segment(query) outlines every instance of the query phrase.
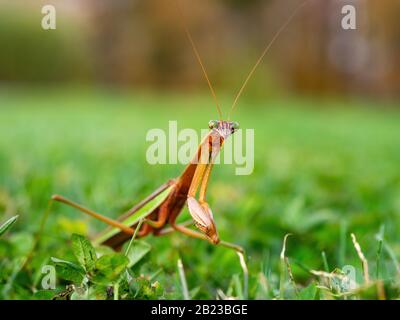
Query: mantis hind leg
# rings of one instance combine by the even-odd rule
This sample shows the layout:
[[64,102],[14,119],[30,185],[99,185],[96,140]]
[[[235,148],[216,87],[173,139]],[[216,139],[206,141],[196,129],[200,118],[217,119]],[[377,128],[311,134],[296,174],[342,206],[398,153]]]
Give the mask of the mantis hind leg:
[[[169,180],[154,191],[148,196],[130,209],[124,214],[116,219],[111,219],[105,216],[83,206],[60,195],[53,195],[50,201],[57,201],[65,204],[70,206],[95,218],[104,222],[112,227],[118,228],[123,232],[129,235],[133,235],[134,229],[130,227],[123,224],[122,221],[140,209],[152,200],[169,187],[176,182],[173,180]],[[143,233],[140,229],[138,236],[142,236],[149,233],[151,228],[150,228],[145,225],[143,227]]]
[[60,195],[53,195],[51,199],[55,201],[63,203],[89,215],[99,220],[104,222],[109,225],[119,229],[125,233],[133,235],[134,231],[134,229],[130,227],[125,225],[119,221],[107,217],[94,211],[83,206]]
[[[36,249],[38,245],[51,209],[54,202],[55,201],[63,203],[89,215],[108,224],[109,225],[115,227],[119,229],[124,233],[131,235],[134,233],[134,229],[127,226],[116,220],[111,219],[105,216],[83,206],[60,195],[53,195],[49,201],[47,208],[44,214],[38,231],[35,238],[34,243],[30,252],[24,264],[24,266],[31,260]],[[141,231],[138,235],[140,236]]]
[[[82,206],[62,196],[58,195],[53,195],[50,201],[57,201],[72,207],[93,217],[97,219],[102,221],[111,226],[119,229],[126,234],[133,235],[135,229],[131,227],[125,225],[118,220],[111,219],[107,217],[92,210]],[[144,236],[151,232],[152,228],[148,225],[144,224],[139,232],[138,232],[137,236],[140,237]]]

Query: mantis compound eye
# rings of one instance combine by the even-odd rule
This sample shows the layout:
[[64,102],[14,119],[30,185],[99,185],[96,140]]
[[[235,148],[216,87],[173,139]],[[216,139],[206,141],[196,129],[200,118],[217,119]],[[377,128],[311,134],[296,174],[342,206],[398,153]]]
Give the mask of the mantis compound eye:
[[209,127],[209,129],[214,129],[218,127],[218,121],[216,120],[210,120],[208,125]]
[[240,127],[238,122],[233,122],[232,125],[232,132],[237,131],[239,128]]

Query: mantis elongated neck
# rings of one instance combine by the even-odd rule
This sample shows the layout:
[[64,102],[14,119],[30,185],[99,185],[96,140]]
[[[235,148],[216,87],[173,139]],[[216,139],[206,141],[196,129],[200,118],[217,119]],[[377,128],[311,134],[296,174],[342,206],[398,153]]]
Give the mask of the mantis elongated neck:
[[224,138],[217,132],[213,130],[208,133],[202,141],[199,146],[196,153],[191,162],[197,164],[202,164],[207,165],[205,164],[213,163],[215,159],[218,155],[221,149],[224,142]]
[[210,131],[204,138],[201,143],[200,143],[196,152],[192,159],[185,169],[181,176],[179,177],[180,183],[182,189],[181,192],[184,193],[189,189],[192,180],[196,169],[198,165],[204,166],[210,163],[213,163],[215,159],[218,155],[220,151],[223,144],[224,140],[219,134],[219,133],[214,131]]

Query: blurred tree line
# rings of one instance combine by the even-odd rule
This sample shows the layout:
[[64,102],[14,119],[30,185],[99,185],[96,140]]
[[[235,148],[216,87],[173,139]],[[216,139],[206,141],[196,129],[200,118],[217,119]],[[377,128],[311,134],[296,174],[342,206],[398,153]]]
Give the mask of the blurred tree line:
[[[55,82],[66,83],[95,83],[134,87],[181,88],[205,88],[205,82],[182,28],[183,18],[188,25],[212,80],[218,89],[234,94],[263,49],[301,0],[180,0],[184,18],[180,16],[175,0],[56,0],[48,1],[26,0],[0,0],[0,81],[4,84],[24,83],[31,84]],[[247,93],[263,94],[272,92],[341,95],[361,95],[387,97],[397,97],[400,92],[400,0],[310,0],[276,42],[255,76]],[[41,30],[41,7],[45,4],[53,4],[57,10],[57,29],[48,31]],[[342,17],[341,8],[348,3],[354,5],[357,11],[357,30],[343,30],[341,26]]]

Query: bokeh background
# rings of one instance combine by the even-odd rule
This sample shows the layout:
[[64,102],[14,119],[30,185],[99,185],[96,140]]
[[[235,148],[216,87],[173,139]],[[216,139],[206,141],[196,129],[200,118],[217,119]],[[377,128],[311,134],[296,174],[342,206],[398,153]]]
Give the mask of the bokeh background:
[[[52,83],[89,84],[106,85],[129,88],[199,89],[204,88],[204,83],[182,30],[182,21],[175,2],[158,0],[148,1],[71,1],[52,1],[58,11],[56,32],[45,32],[37,26],[42,16],[40,9],[47,1],[15,1],[1,0],[1,7],[1,80],[6,83],[47,84]],[[399,91],[399,29],[398,23],[399,3],[393,0],[371,1],[312,0],[297,16],[261,67],[247,93],[257,93],[264,97],[268,93],[321,95],[326,94],[351,96],[396,97]],[[211,78],[218,89],[233,93],[243,80],[244,74],[254,62],[267,42],[299,3],[293,0],[283,1],[258,0],[254,1],[226,0],[219,1],[208,0],[189,2],[182,1],[187,22],[199,47]],[[342,7],[347,4],[353,4],[357,11],[357,30],[345,30],[341,29]]]
[[[50,256],[71,257],[68,241],[72,232],[91,235],[102,229],[102,224],[61,205],[54,206],[34,260],[28,272],[18,273],[19,262],[31,249],[40,221],[52,193],[60,193],[102,213],[115,217],[167,180],[180,174],[183,165],[149,165],[145,158],[147,130],[154,128],[168,129],[168,120],[177,120],[180,128],[204,129],[217,114],[205,81],[182,28],[182,19],[173,0],[70,0],[66,1],[0,0],[0,221],[17,214],[21,216],[12,231],[0,243],[2,298],[30,298],[40,279],[40,267],[48,262]],[[379,247],[382,253],[380,272],[372,261],[371,274],[390,281],[398,278],[400,249],[398,234],[400,230],[400,102],[400,2],[396,0],[310,0],[275,43],[245,90],[233,117],[243,128],[255,128],[255,170],[251,176],[234,176],[234,166],[217,165],[213,173],[208,196],[222,238],[242,244],[248,252],[251,278],[250,298],[272,298],[279,284],[279,256],[284,235],[291,232],[286,253],[291,259],[294,278],[299,285],[306,286],[314,280],[308,270],[342,268],[346,263],[356,266],[358,280],[362,283],[362,271],[350,237],[351,232],[356,234],[368,259],[375,261]],[[265,46],[300,2],[296,0],[181,0],[183,12],[226,115],[241,84]],[[152,273],[161,268],[159,280],[165,288],[166,297],[181,297],[176,267],[178,255],[183,259],[190,287],[197,298],[215,298],[218,287],[234,296],[241,270],[235,254],[177,233],[167,237],[146,239],[154,247],[143,272]],[[57,30],[41,29],[41,7],[52,3],[57,9]],[[343,30],[341,8],[347,4],[355,5],[357,12],[357,30]],[[327,258],[328,266],[323,264],[322,251]],[[384,245],[375,238],[378,233],[384,241]]]

